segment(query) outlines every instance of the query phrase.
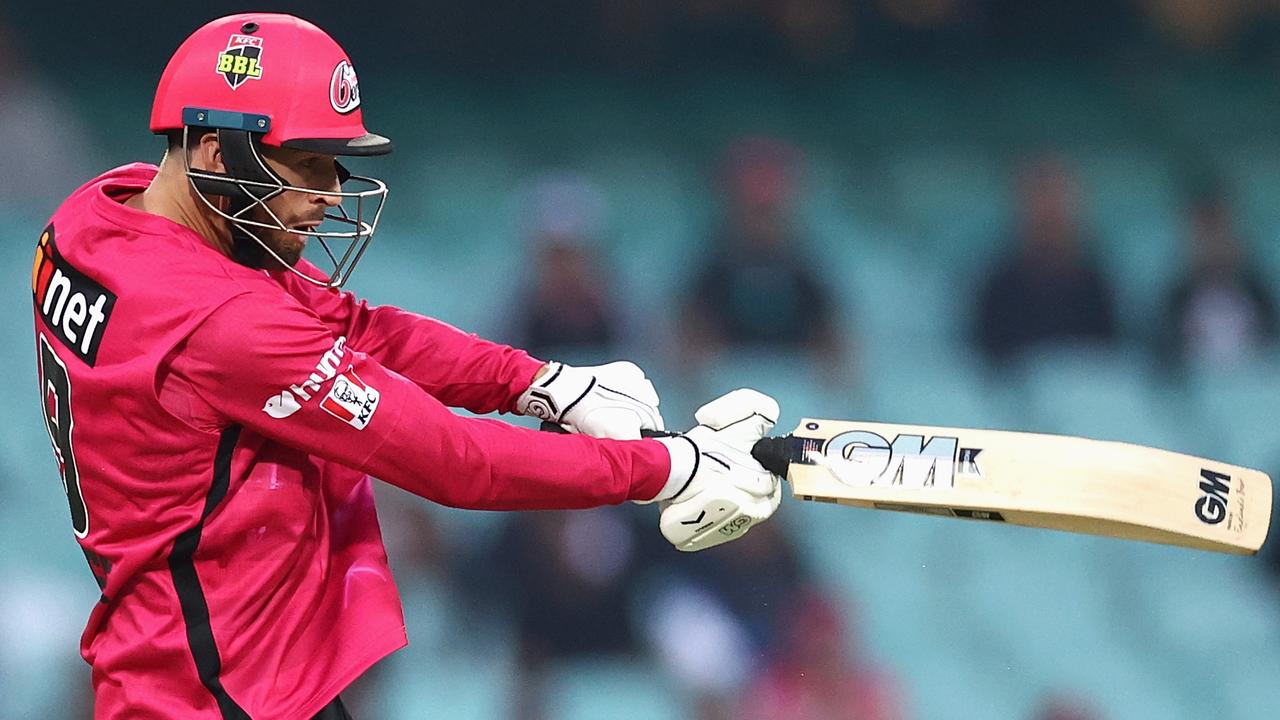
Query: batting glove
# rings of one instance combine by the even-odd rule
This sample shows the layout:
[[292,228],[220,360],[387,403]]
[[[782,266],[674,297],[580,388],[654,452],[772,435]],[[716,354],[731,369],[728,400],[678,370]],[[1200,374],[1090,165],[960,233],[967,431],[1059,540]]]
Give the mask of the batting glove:
[[548,364],[547,371],[520,396],[515,407],[520,414],[532,416],[561,425],[572,432],[603,438],[622,439],[638,439],[642,430],[664,431],[664,422],[658,409],[659,399],[653,385],[640,368],[631,362],[619,361],[600,366],[574,367],[556,362]]
[[763,468],[751,455],[752,446],[773,427],[779,414],[779,405],[773,398],[751,389],[738,389],[701,407],[695,415],[698,425],[682,435],[659,439],[669,450],[672,460],[672,473],[666,489],[654,499],[660,501],[660,531],[680,551],[695,551],[712,547],[745,535],[753,525],[770,517],[779,505],[782,495],[781,479]]

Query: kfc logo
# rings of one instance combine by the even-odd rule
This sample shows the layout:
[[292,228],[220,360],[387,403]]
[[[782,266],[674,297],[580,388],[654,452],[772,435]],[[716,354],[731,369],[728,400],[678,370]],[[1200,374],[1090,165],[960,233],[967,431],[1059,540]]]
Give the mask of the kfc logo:
[[330,414],[360,430],[367,426],[378,406],[380,395],[377,390],[366,385],[353,370],[349,369],[335,378],[329,393],[320,404],[321,408]]

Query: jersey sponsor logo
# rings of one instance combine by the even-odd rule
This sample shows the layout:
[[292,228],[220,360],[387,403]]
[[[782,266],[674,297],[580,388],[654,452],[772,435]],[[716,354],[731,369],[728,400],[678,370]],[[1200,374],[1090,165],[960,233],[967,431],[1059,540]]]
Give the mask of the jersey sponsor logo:
[[32,288],[35,307],[58,341],[91,367],[95,365],[98,350],[116,300],[115,295],[66,261],[57,251],[54,239],[54,228],[51,223],[41,235],[36,249],[32,272]]
[[330,391],[320,405],[323,410],[360,430],[365,428],[376,411],[380,398],[379,392],[362,381],[354,371],[350,369],[336,377]]
[[262,410],[273,418],[280,419],[287,418],[301,409],[301,402],[311,401],[314,393],[319,393],[322,384],[334,378],[345,355],[345,336],[341,336],[336,339],[333,347],[324,353],[316,365],[314,370],[306,379],[292,385],[267,399]]
[[301,409],[301,405],[293,395],[288,391],[282,391],[279,395],[269,398],[264,406],[263,411],[273,418],[280,419],[287,418],[296,412]]
[[333,109],[340,114],[347,114],[355,110],[360,104],[360,97],[357,77],[355,72],[348,60],[342,59],[335,68],[331,77],[330,92],[330,102]]
[[249,79],[256,80],[261,79],[263,68],[261,62],[263,39],[246,35],[234,34],[229,38],[227,46],[218,56],[216,71],[223,76],[233,91]]
[[923,435],[900,434],[891,442],[877,433],[865,430],[854,430],[841,433],[828,440],[822,452],[821,464],[829,467],[841,482],[858,487],[885,485],[920,488],[953,486],[956,474],[982,476],[978,461],[981,448],[960,447],[958,438],[937,436],[926,439]]
[[1227,500],[1230,492],[1231,476],[1203,468],[1200,472],[1203,481],[1198,485],[1203,494],[1197,499],[1194,505],[1195,515],[1201,522],[1211,525],[1216,525],[1224,521],[1228,514]]

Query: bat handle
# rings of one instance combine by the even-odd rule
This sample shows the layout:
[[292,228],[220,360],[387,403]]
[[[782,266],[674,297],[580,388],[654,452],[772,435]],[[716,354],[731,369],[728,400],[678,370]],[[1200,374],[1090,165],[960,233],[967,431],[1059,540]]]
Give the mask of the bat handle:
[[[756,442],[751,451],[752,456],[766,469],[785,479],[790,462],[801,459],[798,455],[801,451],[800,444],[791,435],[781,437],[765,437]],[[559,424],[544,420],[539,427],[543,431],[564,434],[570,432]],[[645,429],[641,431],[642,438],[672,437],[678,433]]]
[[792,461],[801,459],[799,455],[798,442],[790,435],[780,437],[763,437],[755,443],[751,451],[752,456],[768,471],[783,478],[787,477],[789,466]]
[[[557,423],[549,421],[542,421],[539,430],[559,434],[568,434],[571,432]],[[678,433],[657,430],[641,429],[641,438],[650,438],[673,437]]]

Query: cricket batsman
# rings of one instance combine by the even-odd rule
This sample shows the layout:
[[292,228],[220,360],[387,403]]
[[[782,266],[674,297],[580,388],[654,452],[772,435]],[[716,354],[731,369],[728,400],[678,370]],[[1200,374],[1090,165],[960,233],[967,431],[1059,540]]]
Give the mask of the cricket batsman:
[[[380,536],[370,475],[442,505],[493,510],[581,508],[631,501],[659,503],[661,533],[680,550],[698,550],[738,537],[777,509],[781,483],[748,454],[777,418],[777,402],[753,390],[737,390],[699,409],[697,427],[683,434],[641,440],[641,430],[664,430],[653,385],[631,362],[581,368],[541,360],[396,307],[372,307],[341,289],[375,232],[387,188],[381,180],[350,175],[337,158],[386,155],[392,142],[365,129],[357,74],[342,47],[316,26],[289,15],[250,13],[216,19],[193,33],[175,52],[159,80],[149,126],[169,142],[161,164],[126,164],[89,181],[64,201],[39,236],[32,273],[35,333],[42,411],[70,506],[72,529],[102,592],[82,633],[81,654],[92,667],[96,718],[335,720],[349,718],[339,693],[371,665],[407,643],[400,601]],[[449,407],[535,416],[562,425],[570,434],[543,433],[453,413]],[[334,267],[324,270],[301,258],[307,243],[321,243]]]

